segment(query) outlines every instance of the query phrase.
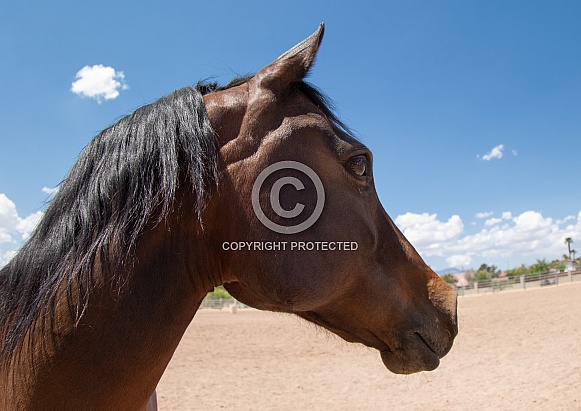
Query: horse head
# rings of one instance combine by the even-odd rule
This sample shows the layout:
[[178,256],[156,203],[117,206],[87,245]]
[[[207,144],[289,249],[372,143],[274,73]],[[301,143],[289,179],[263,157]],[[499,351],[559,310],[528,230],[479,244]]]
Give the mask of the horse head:
[[378,350],[386,367],[396,373],[410,373],[435,369],[451,347],[457,332],[456,293],[428,267],[383,209],[374,186],[373,157],[369,149],[352,135],[331,112],[322,94],[303,80],[312,66],[323,37],[324,28],[322,24],[315,33],[240,84],[203,96],[207,113],[218,140],[220,181],[218,192],[210,201],[201,218],[212,223],[212,227],[206,227],[206,239],[218,250],[217,261],[222,273],[219,281],[242,303],[261,309],[294,313],[333,332],[348,341],[360,343]]

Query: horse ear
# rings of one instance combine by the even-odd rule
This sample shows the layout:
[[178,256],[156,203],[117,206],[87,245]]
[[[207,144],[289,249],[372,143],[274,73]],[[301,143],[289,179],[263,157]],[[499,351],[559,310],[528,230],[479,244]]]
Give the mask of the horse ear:
[[284,90],[290,84],[300,81],[306,77],[313,64],[324,34],[324,23],[321,23],[317,31],[307,38],[279,57],[272,63],[262,69],[255,75],[254,80],[260,87],[278,91]]

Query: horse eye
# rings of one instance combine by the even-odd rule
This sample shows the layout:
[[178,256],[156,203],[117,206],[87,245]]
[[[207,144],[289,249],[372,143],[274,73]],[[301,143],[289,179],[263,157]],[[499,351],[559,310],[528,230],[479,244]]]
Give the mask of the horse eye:
[[367,174],[367,158],[364,156],[358,156],[349,160],[349,166],[353,173],[357,175],[358,176],[366,176]]

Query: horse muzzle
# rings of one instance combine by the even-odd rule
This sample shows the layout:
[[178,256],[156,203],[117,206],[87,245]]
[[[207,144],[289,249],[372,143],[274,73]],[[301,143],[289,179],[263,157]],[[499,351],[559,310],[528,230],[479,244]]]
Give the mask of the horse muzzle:
[[436,336],[424,328],[423,330],[408,333],[402,338],[397,339],[397,342],[392,341],[386,342],[387,347],[380,350],[381,358],[384,364],[391,372],[399,374],[410,374],[425,371],[431,371],[437,368],[440,363],[440,359],[446,355],[451,349],[453,342],[453,337],[451,333],[445,331],[445,335],[440,335]]
[[409,374],[424,371],[431,371],[438,367],[441,359],[449,352],[458,333],[457,314],[457,294],[452,288],[439,279],[428,284],[430,304],[429,314],[425,313],[415,316],[414,326],[407,326],[408,331],[401,333],[397,336],[392,334],[391,338],[383,339],[387,347],[380,350],[383,363],[392,372],[400,374]]

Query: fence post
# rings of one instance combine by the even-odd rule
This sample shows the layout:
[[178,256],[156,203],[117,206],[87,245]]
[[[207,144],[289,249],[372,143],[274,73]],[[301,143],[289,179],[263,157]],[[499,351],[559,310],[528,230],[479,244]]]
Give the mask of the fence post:
[[522,275],[520,278],[520,280],[523,290],[526,290],[526,286],[525,275]]
[[477,294],[479,292],[478,288],[478,284],[477,280],[474,284],[474,288]]

